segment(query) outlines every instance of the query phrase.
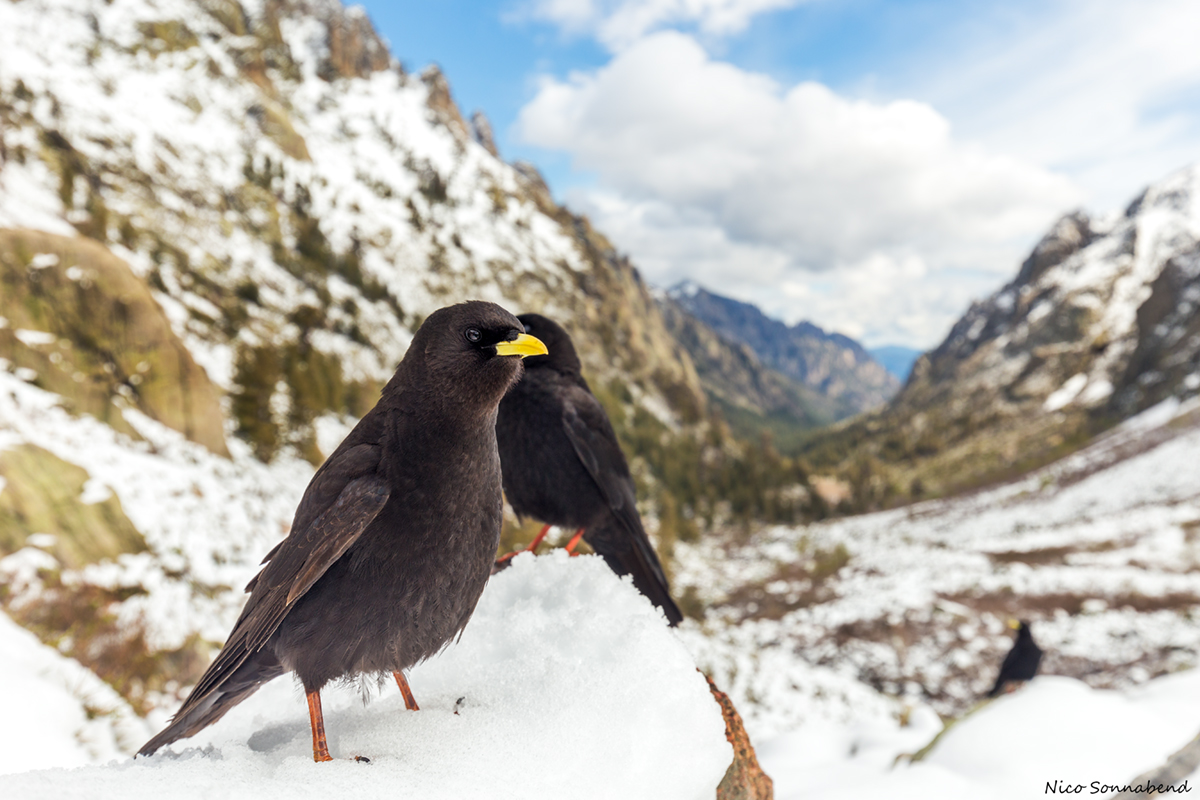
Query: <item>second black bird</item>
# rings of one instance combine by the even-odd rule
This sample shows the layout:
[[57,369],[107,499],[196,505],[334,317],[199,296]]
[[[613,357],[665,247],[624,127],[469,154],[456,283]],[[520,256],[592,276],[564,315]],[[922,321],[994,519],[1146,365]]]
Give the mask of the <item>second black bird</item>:
[[994,686],[987,696],[993,698],[1010,689],[1033,678],[1037,674],[1043,654],[1042,649],[1034,642],[1029,622],[1013,620],[1009,625],[1017,630],[1017,635],[1013,646],[1004,659]]
[[505,495],[517,514],[569,529],[584,529],[584,539],[618,575],[631,575],[636,588],[664,612],[672,626],[682,621],[682,614],[670,595],[666,577],[636,509],[634,483],[610,421],[581,374],[581,365],[568,332],[551,320],[535,313],[518,316],[527,333],[545,342],[550,354],[526,358],[524,378],[502,400],[496,425]]

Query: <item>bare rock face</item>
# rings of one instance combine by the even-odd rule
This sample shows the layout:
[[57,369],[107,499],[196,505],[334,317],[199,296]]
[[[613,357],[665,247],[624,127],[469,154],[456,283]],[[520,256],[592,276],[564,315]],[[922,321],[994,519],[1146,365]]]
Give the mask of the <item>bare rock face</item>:
[[421,73],[421,78],[427,88],[428,94],[427,103],[436,121],[447,127],[460,143],[464,143],[472,139],[471,130],[453,99],[449,83],[440,69],[435,65],[430,65]]
[[0,452],[0,476],[4,481],[4,491],[0,493],[0,555],[6,556],[30,545],[30,537],[49,535],[54,540],[45,547],[63,568],[79,569],[86,565],[116,558],[121,554],[144,552],[147,548],[143,537],[125,515],[119,499],[109,492],[107,497],[87,496],[89,474],[85,470],[33,445],[23,445]]
[[740,716],[729,697],[718,689],[710,677],[705,676],[714,698],[721,707],[726,726],[726,736],[734,751],[734,759],[717,789],[717,800],[773,800],[773,781],[761,768]]
[[328,53],[328,69],[335,76],[345,78],[356,77],[360,78],[387,69],[390,63],[390,57],[387,48],[374,29],[364,10],[360,6],[347,9],[338,9],[326,17]]
[[498,149],[495,143],[493,130],[490,121],[483,111],[477,110],[471,115],[471,125],[475,140],[480,144],[493,156],[499,158],[499,154]]
[[7,322],[0,330],[0,355],[18,369],[25,369],[38,386],[66,397],[78,412],[88,413],[118,429],[129,431],[120,410],[132,407],[219,454],[227,456],[219,394],[178,337],[145,283],[135,276],[129,266],[96,241],[35,231],[0,230],[0,314]]
[[358,6],[345,7],[337,0],[268,0],[261,8],[261,17],[254,19],[247,8],[236,0],[202,0],[214,17],[218,15],[235,34],[253,33],[268,43],[281,42],[280,20],[308,17],[317,19],[325,28],[324,51],[319,73],[323,79],[332,81],[338,78],[360,78],[390,68],[391,58],[386,45],[375,30],[364,9]]

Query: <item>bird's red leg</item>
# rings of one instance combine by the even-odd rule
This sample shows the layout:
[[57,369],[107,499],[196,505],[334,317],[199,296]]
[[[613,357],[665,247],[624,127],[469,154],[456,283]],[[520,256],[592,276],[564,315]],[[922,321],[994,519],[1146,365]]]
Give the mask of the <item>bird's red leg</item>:
[[544,540],[552,526],[547,523],[541,530],[531,543],[524,549],[514,551],[506,554],[497,559],[497,564],[504,562],[512,558],[519,553],[529,551],[534,551],[541,543]]
[[406,708],[411,711],[418,711],[419,707],[408,683],[402,672],[398,671],[393,673],[397,684],[401,692],[405,702]]
[[574,552],[574,548],[577,547],[583,536],[586,529],[581,528],[574,534],[565,547],[565,550],[573,557],[581,554]]
[[315,762],[332,761],[328,748],[321,707],[319,691],[306,692],[313,738],[313,757]]

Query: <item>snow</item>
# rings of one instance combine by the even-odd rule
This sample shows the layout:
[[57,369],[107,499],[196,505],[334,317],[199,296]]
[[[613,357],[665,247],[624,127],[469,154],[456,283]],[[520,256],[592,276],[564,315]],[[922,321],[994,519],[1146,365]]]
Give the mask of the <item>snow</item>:
[[[732,757],[719,708],[688,653],[659,612],[625,580],[618,579],[598,557],[571,558],[561,550],[544,557],[518,556],[509,568],[493,578],[461,640],[413,671],[409,680],[422,710],[408,713],[391,680],[383,681],[382,697],[364,708],[356,687],[336,687],[323,692],[326,726],[335,763],[314,764],[304,694],[286,679],[276,680],[201,734],[153,757],[69,770],[34,771],[5,778],[5,794],[8,798],[110,796],[127,798],[287,796],[291,797],[396,796],[435,798],[711,798]],[[370,764],[352,761],[358,755],[370,757]]]
[[931,740],[927,727],[891,728],[812,727],[771,740],[757,749],[761,763],[774,780],[776,800],[836,798],[925,798],[943,796],[971,797],[975,800],[1017,800],[1048,795],[1047,784],[1084,785],[1082,794],[1107,796],[1116,790],[1095,792],[1092,785],[1124,786],[1140,774],[1159,766],[1200,731],[1200,669],[1155,680],[1136,690],[1126,692],[1095,690],[1078,681],[1058,676],[1040,676],[1013,695],[1002,696],[952,727],[922,760],[911,763],[907,759]]
[[111,687],[73,660],[62,656],[0,613],[0,685],[4,686],[5,724],[0,725],[0,774],[53,767],[75,767],[119,757],[151,733],[145,725]]

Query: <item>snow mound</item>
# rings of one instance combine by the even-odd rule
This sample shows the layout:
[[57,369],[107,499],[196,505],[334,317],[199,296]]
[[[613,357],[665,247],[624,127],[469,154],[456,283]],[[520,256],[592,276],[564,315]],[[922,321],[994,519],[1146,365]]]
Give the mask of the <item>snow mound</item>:
[[1190,672],[1155,680],[1131,693],[1096,690],[1069,678],[1043,675],[1016,696],[1006,697],[952,729],[930,754],[928,763],[994,788],[1000,797],[1021,797],[1045,794],[1046,783],[1091,784],[1121,785],[1164,762],[1168,756],[1197,734],[1200,716],[1200,672]]
[[[1168,757],[1195,736],[1200,723],[1200,669],[1155,679],[1131,691],[1094,690],[1076,679],[1041,675],[1017,693],[1001,697],[951,728],[920,763],[891,765],[895,753],[915,751],[916,733],[928,733],[928,726],[918,725],[919,731],[875,731],[876,740],[861,748],[839,747],[852,728],[800,732],[783,735],[759,748],[763,766],[775,780],[778,800],[820,799],[967,797],[983,800],[1041,797],[1068,792],[1047,787],[1084,786],[1079,795],[1109,796],[1141,774],[1164,763]],[[824,735],[824,758],[814,758],[813,751],[821,752],[817,734]]]
[[[393,683],[384,682],[380,700],[365,708],[359,703],[359,686],[330,687],[322,695],[333,763],[313,764],[307,714],[301,689],[286,680],[276,680],[208,730],[153,757],[70,770],[56,769],[5,777],[6,797],[120,796],[129,800],[145,797],[327,797],[389,795],[425,798],[523,798],[565,796],[576,798],[711,798],[732,758],[720,712],[694,662],[657,609],[594,557],[570,558],[560,550],[545,557],[518,556],[509,569],[493,578],[460,642],[414,670],[409,679],[422,711],[407,712]],[[356,754],[370,757],[370,763],[354,762]]]

